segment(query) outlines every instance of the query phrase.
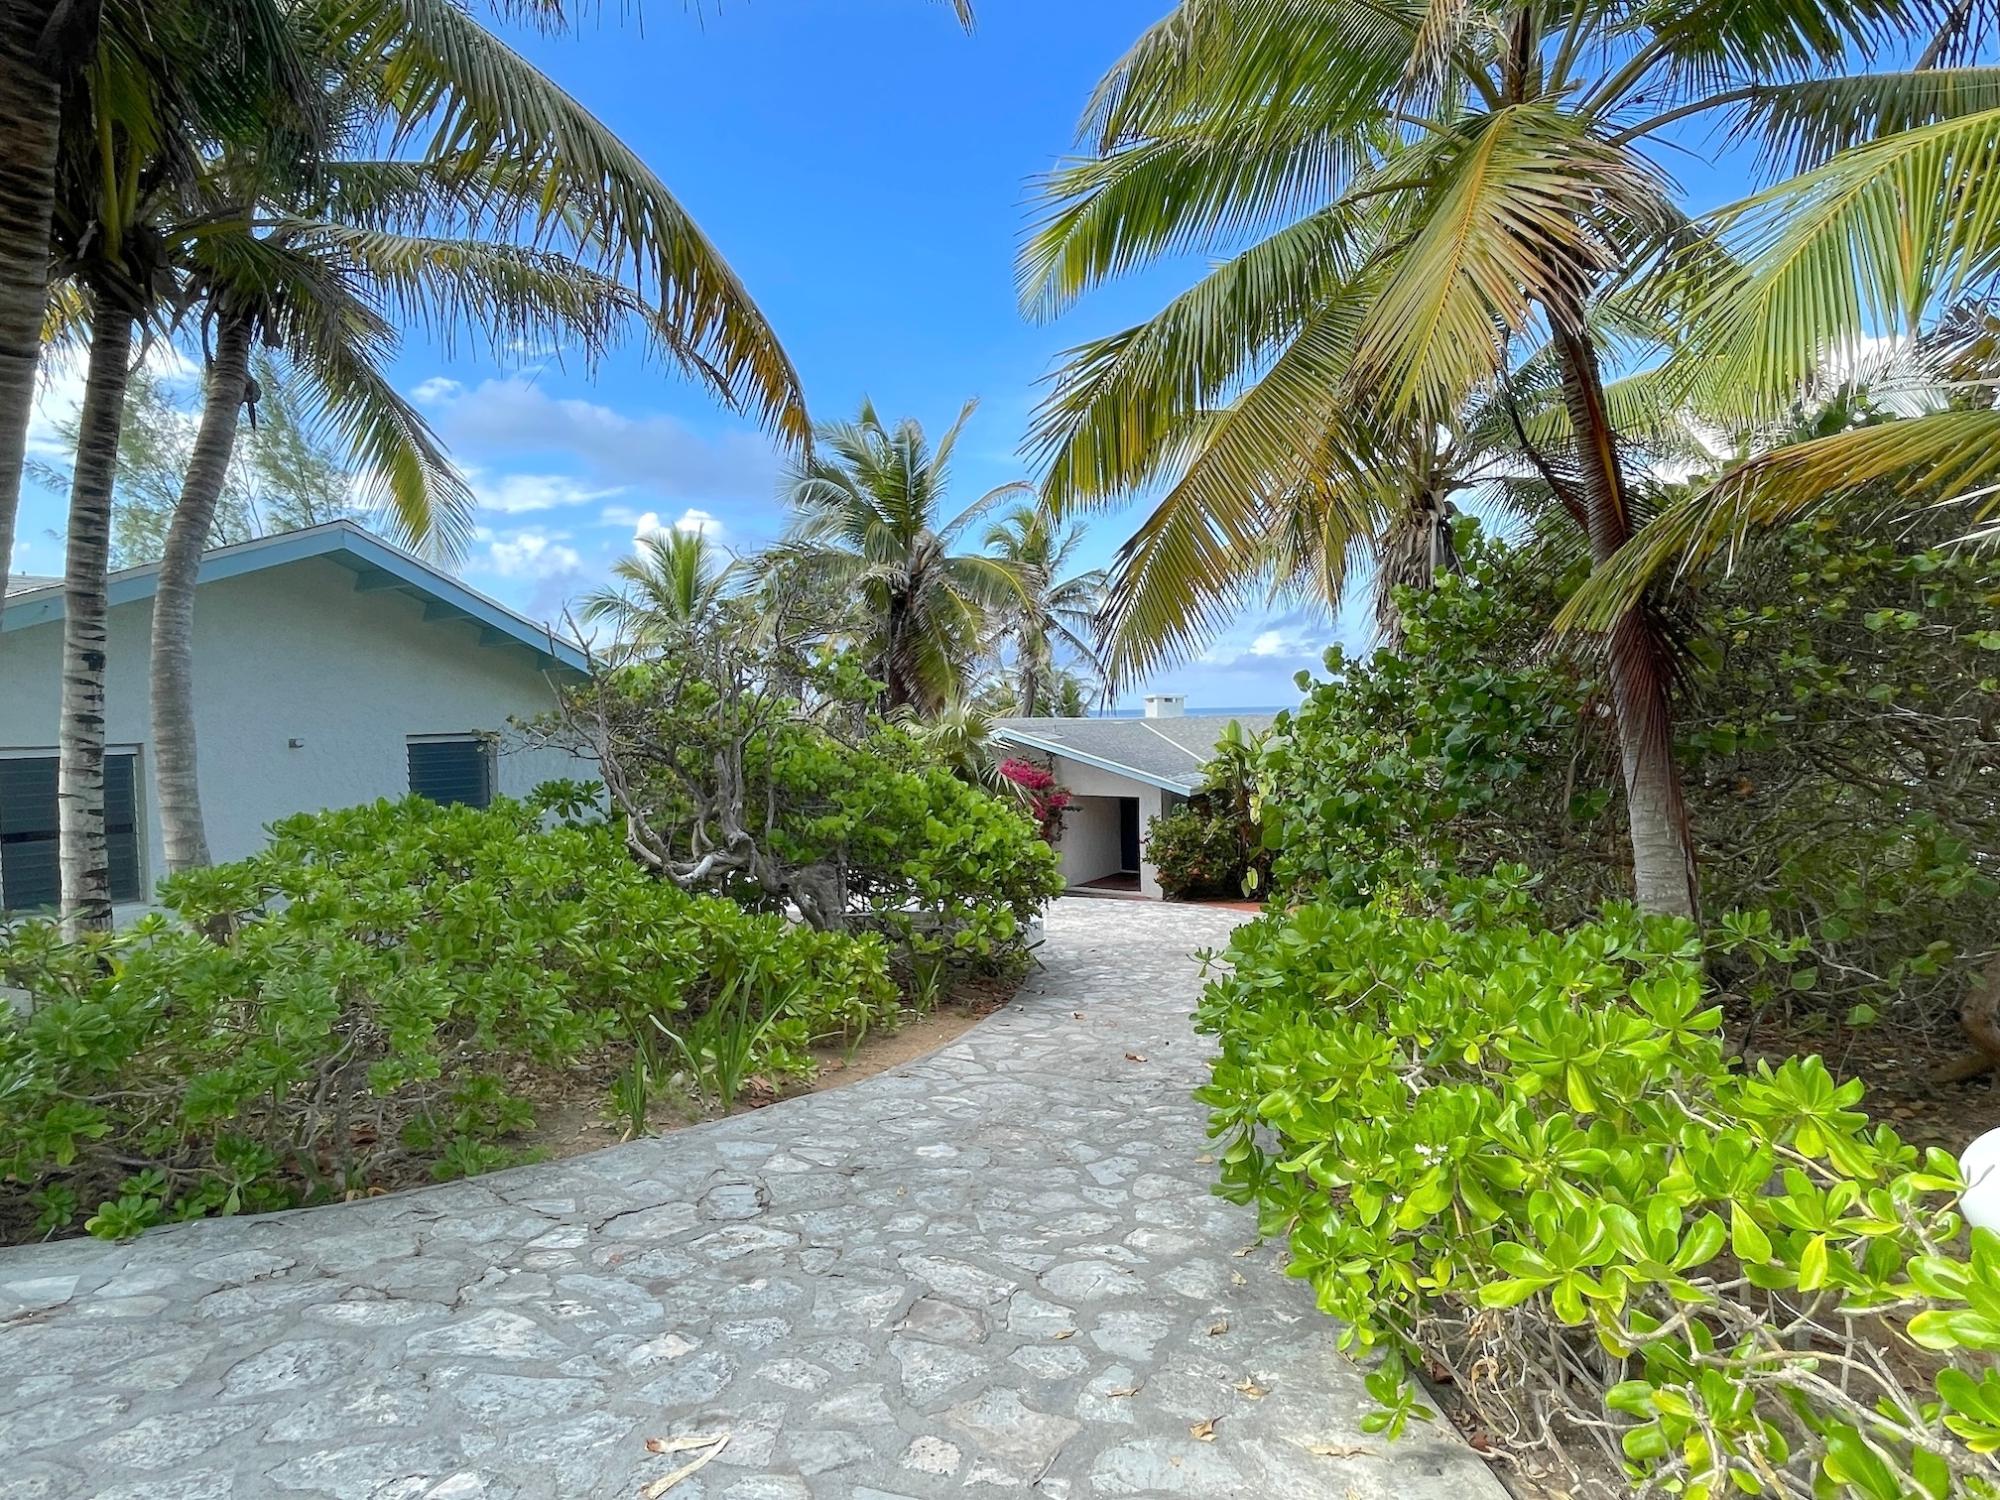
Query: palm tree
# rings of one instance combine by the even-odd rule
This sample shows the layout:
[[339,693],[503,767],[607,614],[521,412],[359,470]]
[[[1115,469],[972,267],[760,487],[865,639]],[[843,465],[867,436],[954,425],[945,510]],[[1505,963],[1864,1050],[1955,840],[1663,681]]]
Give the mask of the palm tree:
[[[1170,251],[1221,246],[1246,229],[1278,224],[1155,322],[1080,350],[1054,398],[1042,441],[1057,504],[1121,493],[1192,452],[1205,467],[1208,522],[1226,547],[1247,538],[1280,475],[1298,481],[1325,470],[1310,456],[1348,433],[1439,421],[1510,368],[1517,343],[1547,347],[1573,433],[1559,487],[1595,560],[1611,558],[1634,530],[1628,473],[1603,374],[1605,294],[1687,226],[1658,163],[1659,131],[1694,115],[1760,129],[1801,148],[1856,101],[1807,94],[1845,63],[1955,13],[1922,0],[1772,0],[1766,6],[1643,11],[1609,0],[1355,5],[1352,0],[1183,0],[1103,80],[1084,120],[1090,155],[1056,171],[1045,188],[1051,209],[1023,252],[1023,293],[1030,306],[1054,313],[1092,284]],[[1696,904],[1692,846],[1672,743],[1664,641],[1650,613],[1635,605],[1611,622],[1607,650],[1638,900],[1648,910],[1690,913]],[[1362,535],[1369,515],[1350,506],[1348,534]]]
[[[42,274],[70,284],[54,308],[88,327],[89,357],[69,497],[58,765],[58,822],[62,920],[67,933],[110,926],[111,910],[104,824],[104,719],[108,572],[113,491],[126,383],[138,326],[152,322],[172,289],[172,268],[155,216],[183,180],[196,135],[246,105],[275,122],[296,123],[295,94],[278,87],[287,69],[248,70],[217,98],[194,53],[185,51],[205,31],[163,5],[160,30],[138,39],[140,54],[79,72],[62,91],[55,182]],[[266,60],[284,54],[284,46],[259,36],[257,52]]]
[[958,696],[995,619],[1026,600],[1022,577],[1012,564],[989,556],[955,550],[968,529],[1000,502],[1032,493],[1023,482],[998,486],[947,521],[941,519],[952,451],[977,403],[969,401],[934,448],[914,419],[886,426],[870,402],[864,402],[855,420],[816,427],[813,451],[788,474],[783,489],[795,517],[784,539],[759,566],[800,569],[823,595],[854,600],[859,607],[858,643],[885,689],[884,707],[931,713]]
[[29,422],[32,414],[46,296],[47,252],[52,215],[60,97],[58,82],[42,58],[43,40],[56,0],[25,0],[0,8],[0,597],[5,594],[13,549]]
[[1095,678],[1104,676],[1094,643],[1105,578],[1102,569],[1063,576],[1082,535],[1076,529],[1059,527],[1043,506],[1022,504],[1011,509],[988,528],[983,539],[984,549],[1009,565],[1020,580],[1022,597],[1004,616],[1004,635],[1011,644],[1015,684],[1015,712],[1028,716],[1041,715],[1057,678],[1059,650]]
[[[181,495],[168,531],[153,603],[151,682],[155,783],[169,873],[208,863],[197,776],[192,688],[192,621],[198,570],[234,450],[240,411],[255,408],[249,350],[258,342],[280,349],[319,423],[332,429],[369,485],[361,499],[388,513],[403,540],[451,557],[470,528],[473,498],[421,417],[391,386],[385,369],[396,348],[396,323],[421,320],[446,337],[469,328],[493,343],[559,341],[579,348],[589,365],[629,327],[699,376],[713,374],[686,346],[681,331],[610,276],[555,251],[430,230],[455,228],[452,196],[420,173],[384,207],[323,186],[346,165],[338,161],[300,183],[283,155],[226,151],[200,183],[190,224],[169,232],[209,348],[203,411]],[[330,213],[344,208],[356,222],[337,221]]]
[[587,623],[610,621],[621,650],[641,654],[658,650],[711,619],[739,569],[737,560],[720,561],[720,549],[699,531],[655,531],[640,539],[636,555],[619,560],[610,571],[623,587],[598,589],[583,599],[581,617]]
[[[271,117],[269,91],[313,97],[318,74],[293,48],[305,19],[317,27],[321,56],[339,52],[349,73],[378,79],[378,99],[397,123],[398,146],[427,133],[434,168],[469,186],[488,181],[496,163],[507,163],[511,220],[537,234],[563,223],[644,280],[655,306],[670,313],[728,384],[744,388],[761,417],[796,441],[807,427],[793,369],[764,320],[718,254],[654,175],[596,119],[482,27],[453,0],[343,0],[303,9],[279,0],[149,0],[143,5],[107,6],[63,0],[10,0],[0,11],[0,593],[8,575],[48,289],[50,228],[54,218],[61,112],[65,92],[93,75],[167,137],[197,115],[211,125]],[[565,0],[490,0],[495,12],[556,27],[571,22]],[[950,0],[961,25],[973,26],[971,0]]]
[[[184,246],[219,337],[189,498],[189,523],[168,547],[164,629],[156,638],[167,746],[159,760],[175,865],[204,858],[187,701],[188,607],[214,486],[227,464],[249,341],[278,308],[308,336],[333,423],[388,476],[391,496],[406,503],[449,470],[416,415],[396,400],[366,348],[394,341],[391,328],[352,297],[315,295],[356,262],[395,299],[443,289],[444,323],[471,307],[496,328],[525,305],[567,323],[566,311],[625,280],[646,300],[652,338],[727,397],[793,439],[807,431],[793,369],[739,284],[649,170],[587,113],[449,2],[348,0],[328,34],[311,30],[320,13],[302,13],[286,41],[327,67],[247,72],[269,95],[255,108],[204,114],[174,90],[178,78],[203,76],[193,53],[175,55],[179,68],[95,69],[67,92],[53,240],[82,292],[94,340],[116,338],[107,309],[126,324],[154,313],[177,266],[159,218],[165,206],[198,202]],[[72,925],[102,925],[110,916],[93,847],[101,842],[103,553],[110,506],[110,467],[84,450],[115,451],[119,403],[107,384],[122,377],[108,357],[91,363],[106,385],[87,406],[73,488],[62,790],[63,833],[75,850],[64,905]],[[343,126],[350,137],[434,131],[423,159],[327,163],[327,141]],[[198,140],[255,143],[251,164],[296,161],[297,174],[272,208],[266,179],[239,182],[240,153],[200,175]],[[384,227],[444,202],[456,212],[467,238],[451,246]],[[299,222],[299,192],[308,206],[352,209],[359,223]],[[606,268],[554,263],[549,242],[566,243]],[[339,84],[316,94],[303,81],[333,71]],[[198,29],[162,32],[167,43],[186,43]]]
[[[2000,406],[1992,393],[2000,374],[1991,315],[1982,309],[2000,253],[1996,175],[1977,165],[2000,157],[2000,107],[2000,68],[1965,68],[1901,74],[1845,128],[1830,127],[1828,160],[1711,216],[1711,228],[1731,254],[1720,261],[1683,260],[1670,267],[1667,296],[1680,298],[1687,347],[1670,366],[1689,387],[1742,422],[1757,423],[1797,402],[1829,361],[1851,379],[1876,347],[1871,395],[1917,406],[1899,419],[1795,432],[1792,441],[1764,444],[1667,509],[1609,563],[1596,570],[1559,619],[1559,628],[1595,627],[1669,568],[1689,569],[1740,544],[1752,528],[1782,525],[1843,496],[1862,496],[1879,510],[1884,487],[1918,501],[1966,501],[1981,520],[1993,515],[2000,471]],[[1909,125],[1870,141],[1865,131],[1883,123]]]

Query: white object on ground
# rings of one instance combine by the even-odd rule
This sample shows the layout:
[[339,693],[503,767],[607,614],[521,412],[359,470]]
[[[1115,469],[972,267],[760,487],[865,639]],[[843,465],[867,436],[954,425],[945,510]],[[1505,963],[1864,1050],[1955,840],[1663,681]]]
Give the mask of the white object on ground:
[[2000,1232],[2000,1129],[1993,1129],[1979,1136],[1966,1147],[1959,1160],[1962,1172],[1968,1185],[1961,1201],[1961,1209],[1970,1225]]

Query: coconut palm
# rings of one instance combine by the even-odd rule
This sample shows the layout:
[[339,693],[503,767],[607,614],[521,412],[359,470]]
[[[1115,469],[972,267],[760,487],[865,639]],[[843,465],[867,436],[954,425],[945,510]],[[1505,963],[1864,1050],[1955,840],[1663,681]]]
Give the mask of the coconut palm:
[[[1564,486],[1593,558],[1610,558],[1633,531],[1629,478],[1604,376],[1606,292],[1687,227],[1659,162],[1661,130],[1696,116],[1764,131],[1804,151],[1857,96],[1835,102],[1821,86],[1848,58],[1893,48],[1915,27],[1955,24],[1950,6],[1880,0],[1641,11],[1611,0],[1357,4],[1352,0],[1183,0],[1103,80],[1084,120],[1088,155],[1056,171],[1045,187],[1050,210],[1023,252],[1024,295],[1031,307],[1053,314],[1091,285],[1168,252],[1226,246],[1248,229],[1270,229],[1160,319],[1080,350],[1052,401],[1042,435],[1052,500],[1061,505],[1125,492],[1198,454],[1213,552],[1248,537],[1277,487],[1324,471],[1310,457],[1349,432],[1439,421],[1510,368],[1522,347],[1548,349],[1573,431]],[[1650,910],[1691,912],[1695,889],[1690,839],[1672,747],[1664,644],[1648,612],[1634,606],[1613,621],[1606,646],[1639,901]],[[1327,505],[1349,536],[1363,534],[1370,512]]]
[[739,571],[738,561],[725,557],[703,532],[674,530],[655,531],[638,540],[636,555],[620,559],[610,570],[622,587],[600,589],[585,597],[580,613],[586,623],[610,622],[621,651],[644,654],[659,649],[711,619]]
[[[498,182],[510,226],[533,237],[562,226],[611,257],[685,333],[725,383],[740,391],[762,419],[794,440],[807,428],[795,373],[768,326],[721,257],[654,174],[600,122],[484,28],[455,0],[338,0],[305,9],[279,0],[146,0],[146,4],[105,6],[73,0],[12,0],[0,10],[0,591],[9,566],[48,284],[48,242],[54,214],[62,100],[81,80],[96,77],[167,137],[197,117],[209,125],[271,118],[271,94],[314,98],[320,74],[294,50],[304,20],[317,29],[317,55],[339,54],[347,73],[374,78],[378,101],[397,124],[394,145],[421,141],[432,170],[468,186]],[[496,14],[554,27],[568,24],[576,11],[561,0],[490,0]],[[961,25],[972,26],[971,0],[950,0]]]
[[1033,717],[1044,712],[1056,680],[1061,653],[1091,677],[1104,676],[1094,645],[1105,577],[1101,569],[1067,575],[1067,568],[1082,537],[1078,530],[1057,525],[1043,506],[1025,504],[1014,507],[988,527],[983,538],[984,549],[1010,566],[1020,581],[1022,598],[1003,615],[1003,636],[1011,649],[1016,713]]
[[884,707],[932,713],[961,692],[995,621],[1027,599],[1021,573],[1009,562],[958,548],[967,532],[997,504],[1032,494],[1023,482],[998,486],[946,521],[942,519],[953,449],[977,403],[969,402],[934,446],[914,419],[887,426],[865,400],[855,420],[817,426],[813,450],[787,474],[783,491],[795,515],[785,537],[759,567],[803,574],[821,596],[853,600],[858,611],[854,635],[872,670],[885,685]]
[[[1878,512],[1885,487],[1917,501],[1966,501],[1975,522],[1993,517],[2000,474],[2000,364],[1989,302],[2000,268],[2000,193],[1987,163],[2000,159],[2000,106],[2000,79],[2000,68],[1967,68],[1904,76],[1827,142],[1843,149],[1784,183],[1716,212],[1710,225],[1731,254],[1723,261],[1674,263],[1663,298],[1679,297],[1686,344],[1672,366],[1686,383],[1742,422],[1756,423],[1798,401],[1831,362],[1840,379],[1864,379],[1873,397],[1906,408],[1899,419],[1794,433],[1792,442],[1764,443],[1668,509],[1579,590],[1559,623],[1562,628],[1594,626],[1668,568],[1688,569],[1741,543],[1750,529],[1784,524],[1842,496],[1864,496]],[[1870,141],[1869,127],[1920,121]],[[1955,102],[1970,112],[1925,121]]]
[[101,6],[66,0],[20,0],[0,8],[0,593],[8,576],[48,291],[65,112],[75,119],[75,95],[90,94],[117,101],[102,117],[116,133],[153,141],[174,138],[178,123],[200,120],[206,129],[261,112],[274,119],[285,113],[282,96],[290,89],[303,90],[307,72],[294,52],[281,0],[151,0],[144,6]]

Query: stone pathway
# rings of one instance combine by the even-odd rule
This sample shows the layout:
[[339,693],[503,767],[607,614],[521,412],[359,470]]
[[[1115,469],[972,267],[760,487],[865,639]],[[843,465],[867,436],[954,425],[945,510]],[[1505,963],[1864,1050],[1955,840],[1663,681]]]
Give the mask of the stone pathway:
[[[943,1051],[892,1074],[664,1138],[366,1203],[169,1228],[122,1247],[87,1241],[0,1251],[0,1496],[132,1500],[629,1498],[688,1459],[647,1453],[646,1438],[728,1432],[729,1443],[669,1500],[869,1500],[1014,1491],[1031,1496],[1500,1497],[1501,1489],[1448,1430],[1385,1445],[1357,1431],[1368,1400],[1304,1285],[1281,1276],[1276,1246],[1256,1248],[1253,1214],[1212,1198],[1200,1109],[1190,1101],[1204,1051],[1185,1023],[1199,980],[1188,950],[1222,941],[1234,914],[1114,901],[1065,900],[1051,913],[1044,967],[1012,1005]],[[1313,1456],[1309,1444],[1361,1449],[1350,1456]]]

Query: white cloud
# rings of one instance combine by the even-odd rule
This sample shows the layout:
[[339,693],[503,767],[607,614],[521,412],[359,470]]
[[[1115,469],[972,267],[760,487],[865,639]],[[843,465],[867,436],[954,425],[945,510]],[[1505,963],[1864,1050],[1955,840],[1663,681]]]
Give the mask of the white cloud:
[[481,508],[508,514],[524,514],[600,501],[620,493],[621,487],[592,487],[569,476],[541,473],[507,473],[490,476],[475,471],[471,479]]
[[580,572],[583,564],[580,554],[561,540],[565,533],[548,533],[526,528],[503,537],[495,537],[488,542],[485,561],[490,570],[503,577],[542,580]]
[[432,407],[439,430],[453,450],[489,468],[493,456],[505,453],[563,454],[590,483],[682,503],[772,505],[779,465],[777,454],[765,436],[744,427],[706,434],[667,412],[633,415],[597,401],[554,396],[526,377],[487,379],[470,388],[440,376],[422,383],[415,392]]
[[1215,643],[1197,659],[1199,664],[1212,667],[1227,667],[1252,661],[1315,663],[1326,648],[1327,633],[1323,628],[1312,629],[1300,624],[1280,623],[1259,630],[1246,642],[1241,631],[1234,631]]
[[[630,517],[634,528],[633,537],[635,544],[669,529],[685,534],[705,536],[719,542],[725,529],[723,522],[711,512],[690,506],[668,528],[657,511],[649,511]],[[613,513],[607,510],[605,519],[610,520]]]
[[414,387],[411,393],[412,397],[418,404],[429,406],[444,404],[454,400],[464,393],[464,387],[461,382],[447,377],[435,376],[424,380]]

